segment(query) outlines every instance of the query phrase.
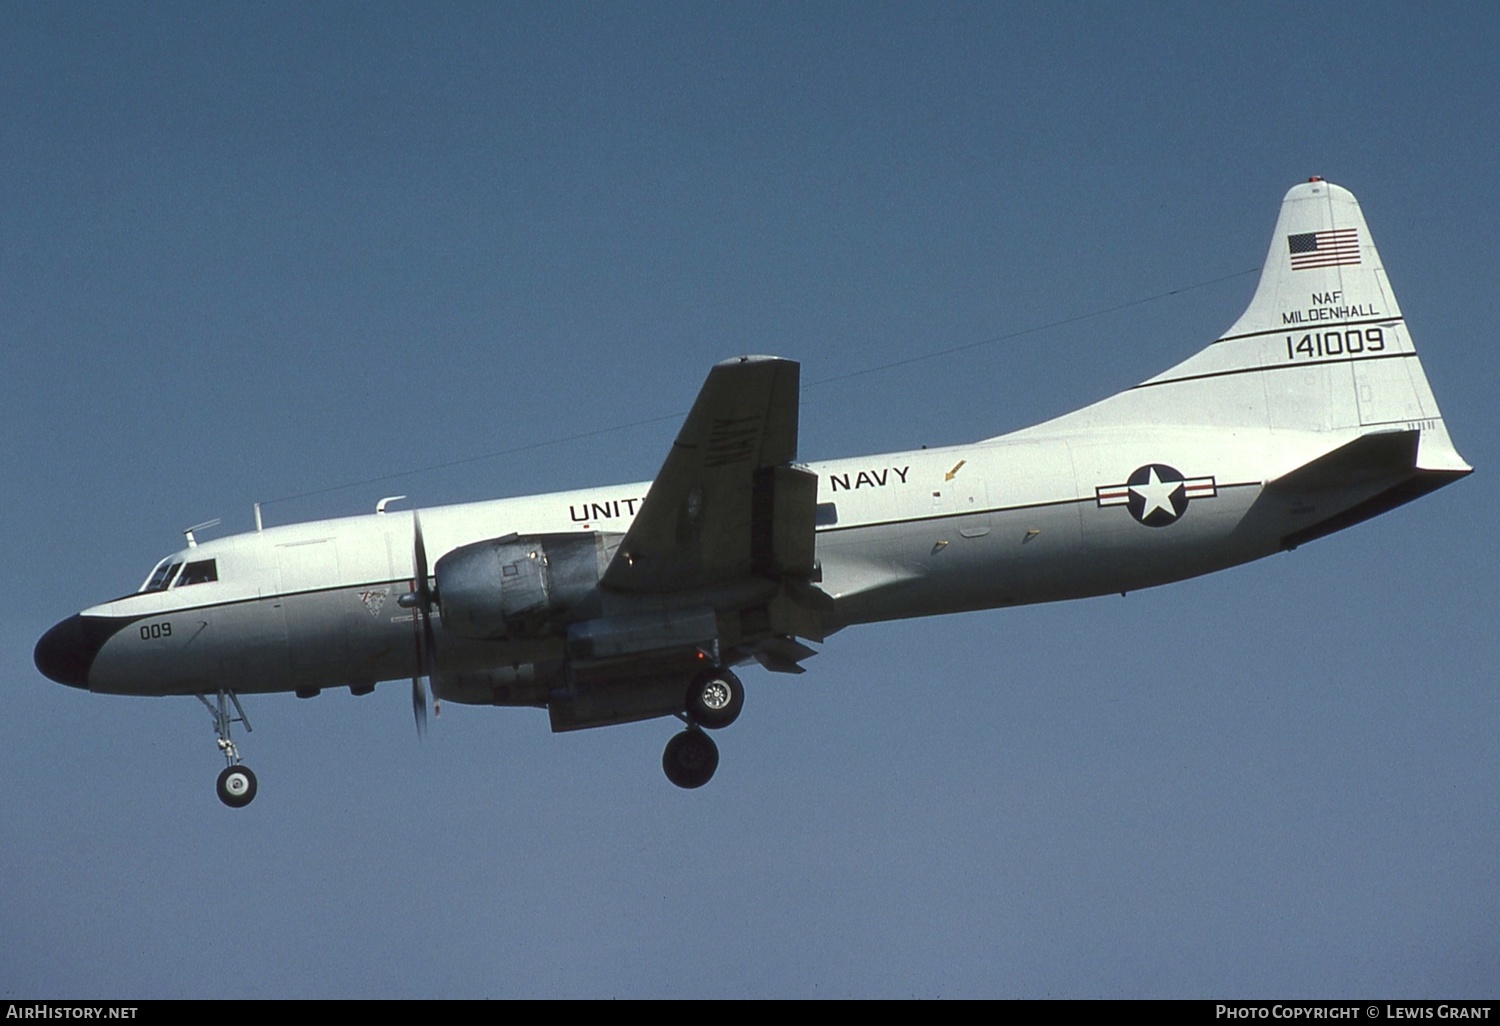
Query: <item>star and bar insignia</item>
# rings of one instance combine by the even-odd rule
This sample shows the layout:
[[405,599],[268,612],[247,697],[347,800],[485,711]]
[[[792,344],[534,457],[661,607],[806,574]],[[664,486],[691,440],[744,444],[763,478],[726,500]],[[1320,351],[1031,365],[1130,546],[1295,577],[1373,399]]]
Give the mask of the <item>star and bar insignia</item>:
[[1153,463],[1137,468],[1124,483],[1096,487],[1096,502],[1099,507],[1125,505],[1136,520],[1149,527],[1164,527],[1176,522],[1185,512],[1191,499],[1213,498],[1218,494],[1214,476],[1188,478],[1169,465]]

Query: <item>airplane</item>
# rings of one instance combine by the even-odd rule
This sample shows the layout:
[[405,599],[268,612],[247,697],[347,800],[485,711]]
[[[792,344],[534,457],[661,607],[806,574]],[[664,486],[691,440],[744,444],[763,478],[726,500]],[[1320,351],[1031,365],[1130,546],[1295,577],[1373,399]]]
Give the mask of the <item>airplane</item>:
[[368,695],[378,682],[410,679],[416,727],[425,730],[429,685],[439,701],[546,709],[554,732],[674,716],[685,726],[666,743],[662,767],[673,785],[697,789],[714,776],[720,753],[710,734],[736,722],[746,697],[735,668],[755,661],[771,672],[801,673],[816,644],[849,625],[1126,592],[1182,580],[1292,549],[1416,499],[1471,472],[1452,444],[1359,205],[1351,192],[1314,176],[1286,193],[1257,288],[1243,316],[1205,348],[1157,376],[1063,417],[971,444],[803,464],[798,458],[799,364],[788,359],[747,355],[715,364],[653,482],[397,512],[383,498],[372,514],[265,528],[202,542],[188,529],[184,548],[159,561],[136,592],[83,610],[46,631],[35,647],[35,666],[52,681],[104,694],[196,696],[210,711],[225,766],[215,787],[226,806],[245,807],[259,787],[230,732],[235,723],[249,730],[240,695],[291,691],[304,698],[337,686]]

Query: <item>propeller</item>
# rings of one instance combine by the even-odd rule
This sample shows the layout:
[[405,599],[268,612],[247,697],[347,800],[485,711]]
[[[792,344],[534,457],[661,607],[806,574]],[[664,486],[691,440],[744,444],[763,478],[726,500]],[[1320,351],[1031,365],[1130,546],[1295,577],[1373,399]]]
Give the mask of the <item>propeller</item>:
[[414,535],[413,556],[413,571],[414,591],[398,598],[399,606],[414,609],[414,634],[417,650],[417,672],[412,679],[412,700],[414,716],[419,737],[426,734],[428,695],[425,680],[431,680],[435,677],[436,661],[435,653],[436,647],[435,634],[431,620],[431,610],[436,597],[429,581],[429,568],[419,513],[413,510]]

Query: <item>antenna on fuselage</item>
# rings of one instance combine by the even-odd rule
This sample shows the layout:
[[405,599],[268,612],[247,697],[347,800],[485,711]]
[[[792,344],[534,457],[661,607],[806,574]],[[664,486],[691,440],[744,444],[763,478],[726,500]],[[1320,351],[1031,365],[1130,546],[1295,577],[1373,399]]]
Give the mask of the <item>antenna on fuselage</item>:
[[257,532],[261,532],[263,528],[261,505],[258,501],[253,505],[255,528]]
[[196,531],[210,528],[216,526],[221,522],[221,518],[214,518],[212,520],[195,525],[184,530],[184,534],[186,538],[189,548],[193,548],[197,546],[197,542],[195,536]]
[[407,498],[407,495],[390,496],[380,499],[377,503],[375,511],[377,515],[382,515],[386,513],[386,508],[389,503]]

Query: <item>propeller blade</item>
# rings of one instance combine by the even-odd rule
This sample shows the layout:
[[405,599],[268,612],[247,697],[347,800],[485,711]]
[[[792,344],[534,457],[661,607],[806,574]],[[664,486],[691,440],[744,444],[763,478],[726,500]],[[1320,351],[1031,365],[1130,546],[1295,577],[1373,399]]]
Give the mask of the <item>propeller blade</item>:
[[412,698],[414,717],[419,738],[425,737],[427,722],[427,691],[420,676],[414,676],[412,682]]
[[418,511],[413,511],[414,535],[414,562],[415,590],[421,607],[425,610],[429,609],[432,599],[432,593],[429,581],[426,549]]
[[414,535],[413,558],[414,582],[414,618],[420,622],[420,632],[416,634],[418,665],[418,674],[413,676],[412,699],[414,716],[419,737],[425,737],[428,716],[427,712],[428,696],[424,678],[431,679],[435,674],[435,634],[431,621],[432,590],[429,583],[427,554],[419,514],[413,510]]
[[436,643],[434,630],[429,609],[424,606],[422,614],[423,640],[423,652],[422,669],[425,676],[430,679],[435,678],[436,666]]

